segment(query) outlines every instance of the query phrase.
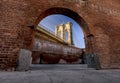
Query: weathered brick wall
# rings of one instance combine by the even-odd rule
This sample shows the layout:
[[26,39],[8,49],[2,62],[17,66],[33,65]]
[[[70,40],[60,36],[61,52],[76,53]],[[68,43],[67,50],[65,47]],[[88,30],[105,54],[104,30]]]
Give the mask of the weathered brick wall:
[[[96,0],[94,1],[96,2],[91,2],[98,5],[94,6],[96,5],[93,6],[94,10],[92,10],[93,15],[90,15],[95,17],[95,19],[91,21],[94,21],[90,23],[92,24],[91,27],[91,31],[94,33],[95,37],[93,40],[94,40],[94,46],[93,44],[94,48],[94,51],[99,54],[101,64],[102,68],[120,68],[120,50],[119,52],[120,48],[120,43],[119,45],[120,40],[119,35],[120,37],[120,32],[119,34],[120,28],[120,14],[119,7],[120,9],[119,5],[120,1],[119,0],[111,1],[107,2],[109,1],[101,1],[100,3],[99,0]],[[97,11],[93,11],[96,9],[97,9]],[[97,3],[96,1],[97,1],[98,1]]]
[[[120,68],[120,39],[119,35],[120,27],[120,1],[118,0],[92,0],[44,0],[1,0],[0,3],[0,42],[1,40],[0,47],[0,69],[3,68],[10,68],[15,66],[16,62],[17,54],[20,48],[24,48],[28,49],[30,48],[33,35],[33,30],[28,27],[28,26],[32,26],[34,25],[36,27],[39,21],[43,19],[43,17],[44,17],[51,14],[50,12],[43,15],[42,12],[51,8],[59,7],[63,8],[67,8],[73,11],[74,11],[84,19],[88,25],[91,34],[95,35],[94,36],[93,42],[94,50],[99,55],[102,68]],[[58,10],[60,11],[55,13],[58,13],[62,10]],[[62,11],[61,14],[63,13]]]
[[16,66],[17,56],[18,58],[18,52],[20,48],[29,48],[29,46],[31,42],[31,30],[27,27],[25,26],[27,26],[25,22],[27,21],[25,19],[26,17],[24,13],[24,4],[19,2],[19,1],[3,0],[1,0],[0,3],[0,43],[1,41],[0,46],[0,69],[7,69],[11,68],[10,69]]
[[62,59],[70,61],[71,63],[73,62],[77,62],[82,56],[82,49],[71,46],[65,45],[58,43],[44,40],[36,37],[34,41],[33,52],[32,56],[33,60],[33,64],[34,63],[38,62],[39,63],[38,61],[41,56],[42,58],[43,56],[44,60],[48,60],[45,62],[52,63],[55,61],[56,64],[56,62],[58,63],[60,59]]
[[67,55],[71,55],[78,56],[82,54],[82,49],[71,46],[65,45],[58,43],[53,42],[44,40],[42,39],[40,39],[36,37],[34,41],[33,50],[34,51],[40,51],[40,53],[49,53],[58,54]]

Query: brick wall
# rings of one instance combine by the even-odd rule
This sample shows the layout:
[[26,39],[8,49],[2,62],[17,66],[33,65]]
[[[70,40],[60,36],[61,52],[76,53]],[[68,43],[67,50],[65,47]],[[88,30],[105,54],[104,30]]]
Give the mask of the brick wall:
[[1,19],[0,24],[0,43],[1,41],[0,46],[0,69],[12,69],[17,65],[17,61],[18,53],[20,48],[26,48],[28,49],[30,45],[31,41],[31,34],[32,32],[30,28],[28,27],[26,27],[25,22],[25,17],[23,11],[25,10],[21,10],[21,6],[20,8],[21,3],[17,1],[11,1],[1,0],[0,3],[0,21]]
[[[104,0],[84,0],[86,1],[78,0],[55,0],[57,1],[51,0],[5,0],[1,0],[0,3],[0,42],[1,40],[0,47],[0,69],[9,68],[13,68],[16,64],[16,60],[18,56],[18,52],[20,48],[22,48],[29,49],[31,45],[33,37],[34,31],[27,26],[32,26],[34,25],[36,27],[39,21],[43,19],[46,16],[52,14],[51,12],[43,14],[41,13],[48,9],[53,8],[59,7],[63,8],[67,8],[75,12],[84,19],[86,23],[87,23],[91,34],[93,34],[95,38],[93,41],[93,47],[95,52],[99,55],[102,68],[120,68],[120,42],[119,44],[120,39],[119,35],[120,35],[119,31],[120,29],[120,5],[119,7],[120,1],[118,0],[108,0],[110,1]],[[59,10],[59,11],[53,13],[59,13],[63,14],[63,10]],[[76,21],[78,20],[77,18]],[[83,29],[84,31],[84,26]]]

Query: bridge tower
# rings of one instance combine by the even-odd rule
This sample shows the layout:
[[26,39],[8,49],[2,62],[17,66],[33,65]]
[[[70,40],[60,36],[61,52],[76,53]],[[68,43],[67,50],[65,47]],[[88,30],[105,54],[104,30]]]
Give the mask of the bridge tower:
[[69,45],[74,45],[73,41],[72,32],[72,23],[71,22],[67,22],[69,23],[59,25],[55,27],[55,35],[58,36],[62,39],[68,42]]

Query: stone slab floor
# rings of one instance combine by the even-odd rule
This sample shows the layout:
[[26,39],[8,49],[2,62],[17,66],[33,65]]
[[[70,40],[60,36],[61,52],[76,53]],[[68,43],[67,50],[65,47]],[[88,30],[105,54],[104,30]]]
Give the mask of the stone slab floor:
[[[50,67],[46,69],[44,69],[44,67],[41,69],[39,69],[37,65],[36,70],[35,69],[35,65],[33,71],[32,69],[28,71],[24,72],[25,71],[21,72],[17,72],[19,71],[13,72],[8,72],[0,71],[0,83],[120,83],[120,71],[119,69],[113,70],[98,70],[83,68],[85,67],[81,68],[81,65],[79,69],[79,65],[76,65],[76,69],[74,65],[73,67],[74,67],[73,69],[71,65],[67,67],[65,64],[65,68],[62,68],[59,66],[54,65],[54,68]],[[63,65],[62,67],[64,67]]]

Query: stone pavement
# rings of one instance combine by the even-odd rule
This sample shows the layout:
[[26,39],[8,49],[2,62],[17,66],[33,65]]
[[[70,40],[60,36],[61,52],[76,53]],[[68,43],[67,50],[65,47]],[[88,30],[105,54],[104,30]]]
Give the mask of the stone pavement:
[[[76,65],[76,68],[69,68],[73,66],[71,65],[70,64],[67,68],[67,64],[66,66],[65,64],[66,68],[62,69],[59,65],[54,65],[52,69],[52,65],[50,69],[50,65],[48,68],[43,67],[43,68],[41,67],[44,66],[43,64],[42,66],[40,66],[42,69],[41,68],[40,70],[38,65],[36,68],[38,70],[35,70],[35,65],[33,70],[33,68],[31,68],[32,70],[24,72],[17,72],[19,71],[13,72],[5,72],[1,71],[0,74],[0,83],[120,83],[120,71],[119,69],[115,70],[98,70],[81,68],[81,65],[79,69],[79,65]],[[64,67],[63,64],[62,66]],[[56,66],[56,68],[54,67]],[[58,66],[58,70],[57,68]]]

